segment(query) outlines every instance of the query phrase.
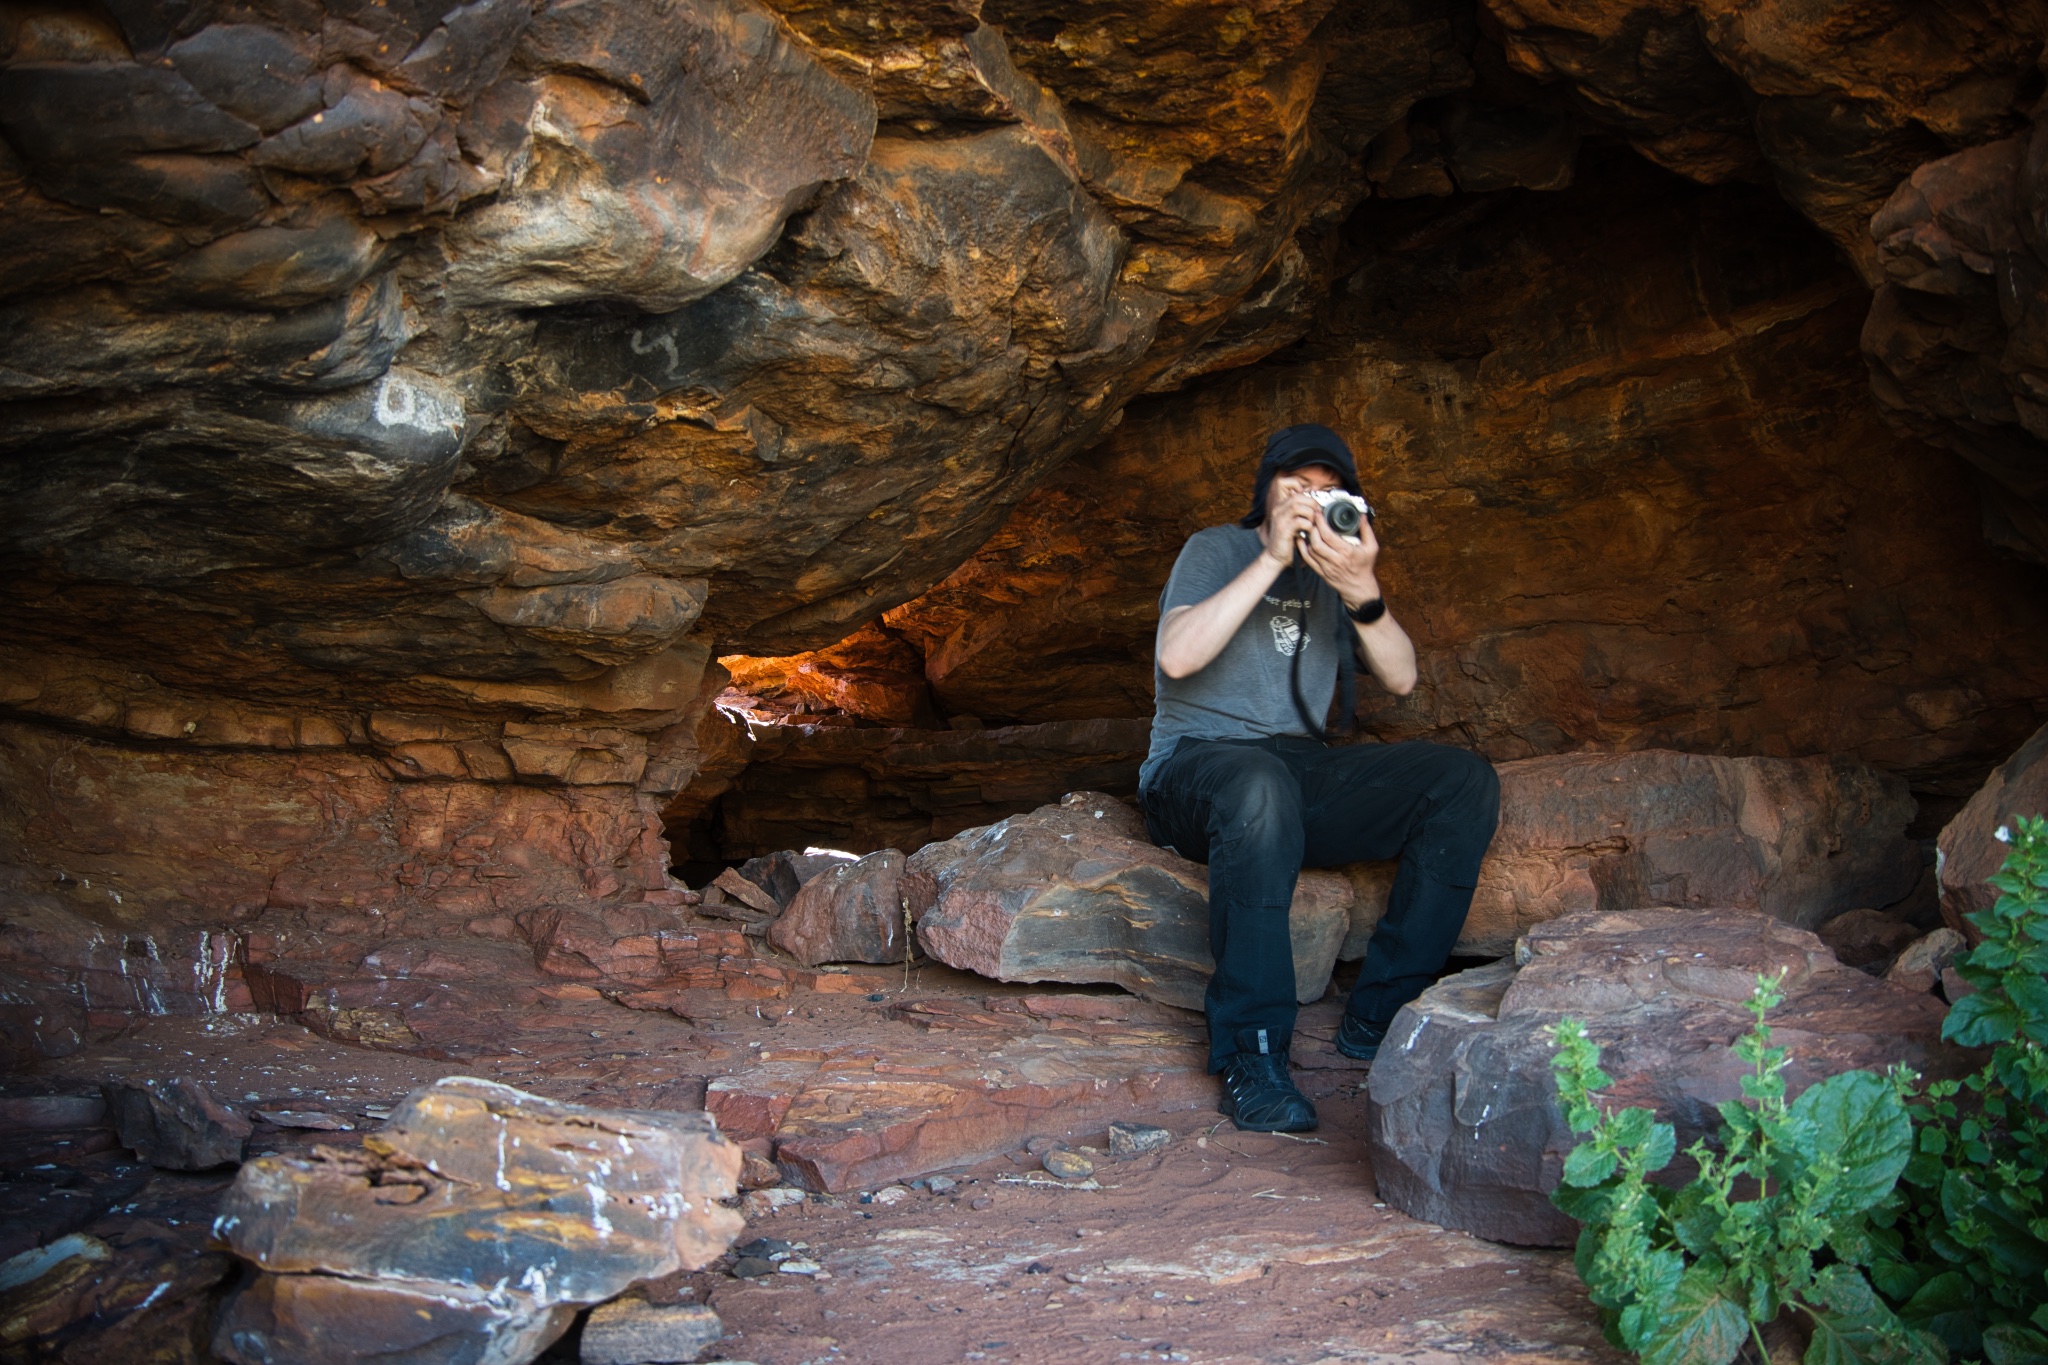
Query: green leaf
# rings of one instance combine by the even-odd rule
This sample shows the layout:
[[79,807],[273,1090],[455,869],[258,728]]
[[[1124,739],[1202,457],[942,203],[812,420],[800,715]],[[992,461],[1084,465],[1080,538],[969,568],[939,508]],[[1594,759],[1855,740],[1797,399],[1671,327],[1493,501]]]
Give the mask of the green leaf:
[[1705,1254],[1714,1247],[1716,1235],[1721,1227],[1721,1219],[1717,1210],[1696,1201],[1687,1202],[1681,1194],[1682,1208],[1673,1219],[1672,1226],[1674,1234],[1681,1245],[1696,1256]]
[[1803,1360],[1805,1365],[1867,1365],[1887,1359],[1889,1354],[1883,1332],[1873,1320],[1865,1317],[1808,1309],[1814,1330]]
[[1983,1335],[1983,1350],[1990,1365],[2044,1365],[2048,1360],[2048,1336],[2017,1323],[2004,1323],[1987,1329]]
[[1607,1187],[1577,1188],[1561,1183],[1551,1194],[1553,1204],[1569,1217],[1582,1224],[1590,1226],[1604,1224],[1614,1191]]
[[2005,983],[2007,994],[2023,1012],[2037,1019],[2048,1016],[2048,981],[2037,975],[2026,973],[2012,975]]
[[1609,1134],[1616,1145],[1633,1148],[1642,1145],[1650,1135],[1654,1124],[1654,1114],[1648,1109],[1632,1107],[1615,1114]]
[[2011,1039],[2020,1024],[2020,1013],[1997,991],[1981,991],[1966,997],[1951,1008],[1943,1024],[1942,1037],[1966,1047],[1988,1046]]
[[1938,1342],[1924,1334],[1911,1332],[1880,1302],[1863,1276],[1849,1267],[1836,1264],[1817,1276],[1813,1304],[1804,1305],[1814,1325],[1813,1337],[1804,1358],[1805,1365],[1941,1365],[1945,1355]]
[[1981,1353],[1981,1329],[1978,1323],[1979,1309],[1970,1279],[1961,1272],[1949,1271],[1928,1280],[1899,1309],[1900,1316],[1909,1324],[1932,1332],[1947,1344],[1952,1353],[1964,1358],[1972,1358]]
[[1590,1143],[1582,1143],[1574,1148],[1563,1164],[1562,1179],[1565,1184],[1582,1188],[1600,1184],[1613,1175],[1617,1166],[1617,1156],[1611,1151],[1602,1150]]
[[1924,1282],[1924,1273],[1920,1268],[1897,1259],[1886,1257],[1874,1262],[1869,1268],[1870,1277],[1878,1291],[1887,1299],[1895,1303],[1902,1303],[1911,1299]]
[[1869,1072],[1849,1072],[1830,1077],[1808,1088],[1791,1107],[1792,1118],[1810,1126],[1798,1145],[1809,1162],[1839,1162],[1839,1171],[1823,1214],[1839,1217],[1870,1208],[1891,1191],[1912,1155],[1913,1135],[1905,1106],[1890,1084]]
[[1696,1267],[1686,1273],[1653,1322],[1642,1332],[1638,1351],[1644,1365],[1729,1365],[1747,1339],[1749,1322],[1739,1303],[1727,1296],[1721,1277]]
[[1653,1128],[1649,1138],[1643,1147],[1644,1169],[1650,1172],[1662,1171],[1675,1158],[1675,1130],[1673,1125],[1658,1123]]

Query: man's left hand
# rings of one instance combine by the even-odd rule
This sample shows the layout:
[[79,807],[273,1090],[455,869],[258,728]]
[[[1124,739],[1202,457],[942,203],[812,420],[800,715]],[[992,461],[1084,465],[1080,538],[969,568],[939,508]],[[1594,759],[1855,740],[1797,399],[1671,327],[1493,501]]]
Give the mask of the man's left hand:
[[1370,520],[1361,521],[1359,540],[1355,543],[1333,532],[1323,517],[1318,516],[1314,520],[1305,539],[1300,542],[1304,560],[1320,577],[1338,592],[1348,610],[1382,596],[1376,577],[1376,563],[1380,548]]

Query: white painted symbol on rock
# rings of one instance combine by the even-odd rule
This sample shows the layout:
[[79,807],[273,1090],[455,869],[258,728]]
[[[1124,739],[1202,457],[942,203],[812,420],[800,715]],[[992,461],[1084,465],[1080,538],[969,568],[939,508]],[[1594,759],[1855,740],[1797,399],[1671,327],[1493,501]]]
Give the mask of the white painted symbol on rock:
[[637,328],[629,336],[629,346],[635,355],[648,355],[658,351],[666,355],[667,363],[664,372],[666,377],[674,378],[681,364],[674,337],[668,334],[659,334],[651,344],[643,343],[643,332]]
[[459,428],[463,423],[461,405],[431,388],[418,387],[394,370],[380,379],[373,399],[373,415],[380,425],[386,427],[400,426],[422,431]]

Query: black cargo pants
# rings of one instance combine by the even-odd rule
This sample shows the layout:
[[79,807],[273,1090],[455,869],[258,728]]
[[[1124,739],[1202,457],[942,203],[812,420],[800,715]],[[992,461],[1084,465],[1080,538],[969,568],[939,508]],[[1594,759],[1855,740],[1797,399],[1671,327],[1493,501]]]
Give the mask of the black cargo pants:
[[1211,951],[1217,965],[1206,996],[1213,1072],[1237,1051],[1259,1051],[1257,1032],[1265,1029],[1270,1051],[1284,1053],[1296,1019],[1296,991],[1288,913],[1300,868],[1400,858],[1385,917],[1375,929],[1347,1012],[1380,1025],[1425,988],[1447,959],[1469,910],[1478,870],[1497,824],[1499,784],[1491,765],[1477,754],[1426,742],[1332,747],[1307,736],[1252,740],[1182,740],[1154,774],[1142,797],[1151,839],[1209,867]]

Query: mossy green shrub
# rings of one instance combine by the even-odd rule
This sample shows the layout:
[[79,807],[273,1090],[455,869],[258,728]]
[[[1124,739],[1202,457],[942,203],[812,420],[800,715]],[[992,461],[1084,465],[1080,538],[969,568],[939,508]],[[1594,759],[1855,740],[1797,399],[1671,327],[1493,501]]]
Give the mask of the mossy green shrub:
[[1983,939],[1956,967],[1974,991],[1952,1006],[1943,1036],[1965,1046],[1991,1048],[1990,1061],[1965,1080],[1933,1083],[1911,1109],[1917,1127],[1915,1150],[1902,1175],[1903,1208],[1871,1276],[1907,1321],[1937,1333],[1959,1358],[1984,1358],[1996,1365],[2048,1361],[2048,1066],[2048,831],[2048,820],[2019,818],[1997,832],[2012,848],[1991,884],[2000,894],[1992,907],[1968,917]]
[[1598,1094],[1611,1084],[1581,1021],[1568,1018],[1556,1025],[1554,1067],[1568,1122],[1586,1138],[1568,1157],[1554,1202],[1582,1225],[1575,1262],[1613,1342],[1653,1365],[1726,1365],[1751,1345],[1759,1361],[1768,1355],[1761,1328],[1788,1316],[1810,1336],[1805,1365],[1985,1359],[1996,1365],[2048,1362],[2048,975],[2048,822],[2032,817],[1998,831],[2013,849],[1992,883],[2001,893],[1994,907],[1970,917],[1984,939],[1957,967],[1975,991],[1950,1009],[1943,1036],[1962,1045],[1992,1048],[1990,1060],[1973,1076],[1916,1090],[1917,1078],[1898,1066],[1884,1077],[1858,1071],[1827,1078],[1787,1102],[1784,1049],[1771,1047],[1767,1013],[1781,998],[1780,979],[1760,978],[1749,1006],[1756,1023],[1733,1047],[1748,1067],[1741,1100],[1722,1104],[1719,1138],[1689,1148],[1699,1173],[1681,1186],[1650,1182],[1676,1156],[1674,1130],[1643,1108],[1607,1109]]
[[1907,1325],[1874,1291],[1865,1270],[1882,1254],[1877,1225],[1913,1150],[1905,1093],[1911,1076],[1849,1072],[1825,1079],[1786,1101],[1785,1049],[1772,1047],[1766,1013],[1781,999],[1780,978],[1760,978],[1749,1006],[1756,1023],[1733,1047],[1750,1069],[1742,1079],[1743,1099],[1722,1103],[1719,1142],[1698,1141],[1688,1151],[1699,1174],[1676,1189],[1650,1181],[1676,1156],[1674,1129],[1643,1108],[1606,1109],[1597,1094],[1611,1083],[1581,1022],[1567,1017],[1556,1026],[1554,1068],[1569,1124],[1588,1137],[1569,1154],[1555,1202],[1582,1225],[1575,1262],[1612,1340],[1650,1365],[1727,1365],[1750,1343],[1767,1358],[1761,1328],[1791,1311],[1812,1330],[1807,1365],[1843,1365],[1860,1361],[1941,1362],[1945,1353],[1935,1337]]

